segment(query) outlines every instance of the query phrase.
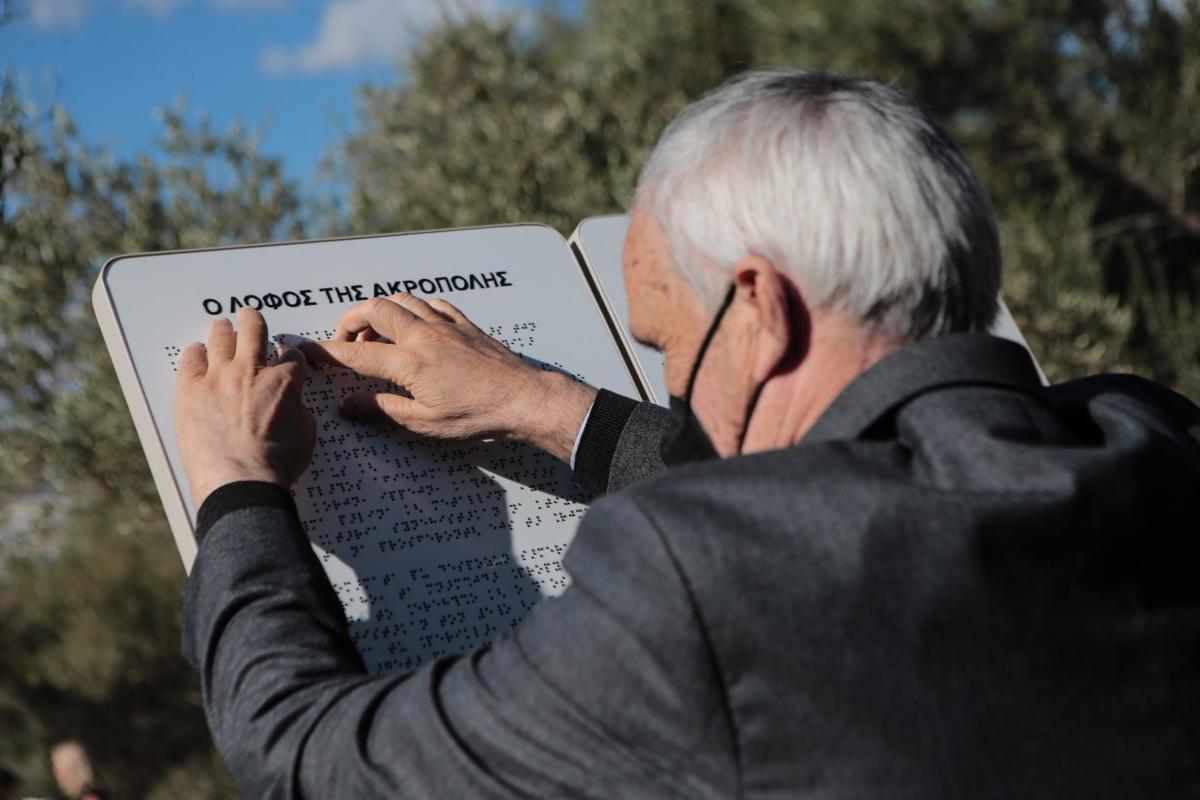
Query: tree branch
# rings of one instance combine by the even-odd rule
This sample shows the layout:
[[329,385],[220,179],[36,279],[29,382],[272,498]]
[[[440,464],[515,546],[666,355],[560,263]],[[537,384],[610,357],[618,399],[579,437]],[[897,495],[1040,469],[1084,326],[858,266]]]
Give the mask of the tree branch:
[[1188,211],[1172,202],[1167,191],[1157,184],[1147,175],[1135,169],[1129,168],[1081,149],[1068,145],[1064,151],[1067,158],[1119,184],[1136,194],[1171,225],[1191,237],[1200,239],[1200,215]]

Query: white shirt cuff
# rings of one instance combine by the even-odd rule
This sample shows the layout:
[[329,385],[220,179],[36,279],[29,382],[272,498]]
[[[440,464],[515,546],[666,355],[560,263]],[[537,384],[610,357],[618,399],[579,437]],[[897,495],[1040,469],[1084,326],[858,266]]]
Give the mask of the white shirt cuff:
[[575,438],[570,456],[570,467],[574,471],[577,453],[582,439],[583,433],[586,427],[596,400],[593,400],[593,404],[589,408],[582,422]]

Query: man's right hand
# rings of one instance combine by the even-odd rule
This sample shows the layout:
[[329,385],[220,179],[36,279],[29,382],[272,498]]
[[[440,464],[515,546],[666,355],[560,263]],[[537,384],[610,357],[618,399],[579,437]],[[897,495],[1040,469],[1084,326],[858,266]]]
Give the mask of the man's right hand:
[[[474,325],[456,307],[442,300],[425,301],[404,292],[387,298],[376,298],[352,307],[339,319],[334,340],[300,345],[308,360],[345,367],[369,377],[385,380],[403,387],[412,397],[391,393],[366,393],[344,398],[341,413],[352,418],[382,422],[390,421],[420,435],[444,439],[495,437],[528,442],[565,461],[569,461],[576,436],[597,391],[560,373],[534,367]],[[384,336],[393,343],[377,341]]]

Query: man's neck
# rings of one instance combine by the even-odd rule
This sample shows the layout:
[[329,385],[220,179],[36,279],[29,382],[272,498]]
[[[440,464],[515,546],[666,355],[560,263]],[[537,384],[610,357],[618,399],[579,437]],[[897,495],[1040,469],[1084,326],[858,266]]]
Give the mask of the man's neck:
[[788,371],[774,376],[765,385],[745,439],[743,454],[783,448],[797,444],[848,385],[882,358],[900,347],[901,343],[870,332],[857,323],[837,314],[823,314],[813,319],[812,334],[807,351],[798,364]]

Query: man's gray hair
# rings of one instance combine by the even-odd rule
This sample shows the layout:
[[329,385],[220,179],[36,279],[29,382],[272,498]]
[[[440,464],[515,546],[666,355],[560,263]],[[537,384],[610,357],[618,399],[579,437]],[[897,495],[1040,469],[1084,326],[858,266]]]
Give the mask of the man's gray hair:
[[640,175],[635,204],[649,210],[670,238],[677,266],[712,308],[719,302],[737,260],[757,254],[791,277],[811,305],[856,317],[881,335],[908,340],[958,331],[987,330],[997,311],[1001,261],[995,215],[982,185],[953,141],[905,92],[879,82],[818,72],[783,70],[748,72],[720,86],[683,111],[665,130]]

